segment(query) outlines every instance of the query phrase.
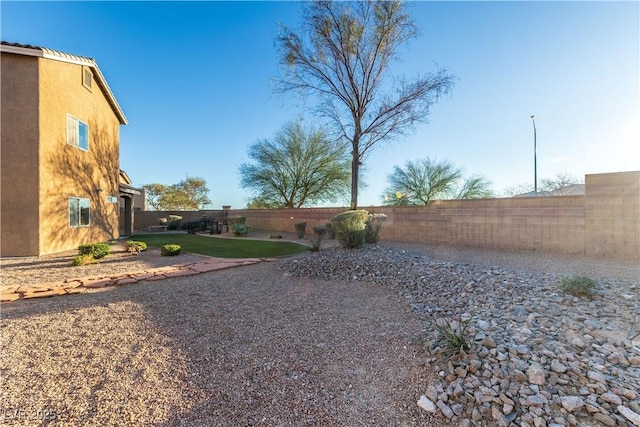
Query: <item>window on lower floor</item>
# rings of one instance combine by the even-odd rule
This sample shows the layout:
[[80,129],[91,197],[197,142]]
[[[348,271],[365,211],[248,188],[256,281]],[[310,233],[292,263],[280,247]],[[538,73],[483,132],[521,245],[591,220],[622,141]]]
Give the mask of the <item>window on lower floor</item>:
[[87,151],[89,150],[89,132],[88,125],[70,114],[67,114],[67,143],[70,145],[75,146],[84,150]]
[[69,198],[69,223],[70,227],[90,226],[90,203],[89,199],[79,198]]

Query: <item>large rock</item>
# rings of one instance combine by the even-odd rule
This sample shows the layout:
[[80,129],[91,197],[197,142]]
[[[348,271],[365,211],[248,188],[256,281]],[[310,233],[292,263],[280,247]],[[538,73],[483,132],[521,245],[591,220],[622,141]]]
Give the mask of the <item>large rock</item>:
[[431,413],[435,413],[436,411],[436,406],[430,399],[423,395],[420,398],[417,402],[418,406],[419,406],[423,409]]
[[542,385],[546,384],[546,372],[542,366],[537,363],[532,363],[526,372],[527,374],[528,380],[531,384]]
[[620,414],[624,417],[630,421],[636,426],[640,427],[640,415],[637,413],[622,405],[621,405],[617,407],[617,408]]
[[562,396],[561,399],[561,404],[568,412],[572,412],[579,411],[585,404],[584,400],[578,396]]

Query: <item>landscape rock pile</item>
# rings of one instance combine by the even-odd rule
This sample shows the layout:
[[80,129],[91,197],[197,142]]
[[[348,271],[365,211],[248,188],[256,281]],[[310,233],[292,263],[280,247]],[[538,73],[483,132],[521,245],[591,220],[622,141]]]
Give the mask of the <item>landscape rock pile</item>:
[[[553,274],[510,270],[503,268],[436,260],[382,245],[369,245],[359,251],[333,248],[287,260],[281,264],[286,275],[315,277],[326,280],[365,281],[391,287],[401,295],[423,321],[427,349],[426,368],[435,368],[441,381],[425,385],[424,396],[416,396],[418,405],[429,412],[440,412],[455,425],[476,426],[640,426],[640,344],[627,338],[632,326],[637,334],[640,320],[634,320],[639,300],[640,283],[614,279],[600,280],[593,299],[579,298],[562,293],[559,277]],[[462,353],[449,353],[434,324],[446,320],[457,331],[464,326],[472,348]]]

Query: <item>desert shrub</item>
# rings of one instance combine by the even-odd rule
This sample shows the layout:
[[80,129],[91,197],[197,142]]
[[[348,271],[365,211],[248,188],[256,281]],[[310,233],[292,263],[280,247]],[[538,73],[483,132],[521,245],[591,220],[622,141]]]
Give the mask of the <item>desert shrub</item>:
[[146,250],[148,245],[144,242],[140,241],[131,241],[131,240],[126,242],[129,252],[134,253],[138,253]]
[[365,242],[368,244],[376,244],[379,240],[379,234],[382,224],[387,217],[385,214],[370,214],[367,221],[365,225]]
[[324,226],[315,226],[314,228],[313,226],[314,234],[314,238],[311,242],[311,246],[309,250],[313,252],[317,252],[320,250],[322,242],[327,232],[327,228]]
[[588,277],[582,276],[572,276],[570,277],[565,277],[561,279],[561,287],[563,292],[571,294],[571,295],[580,297],[583,296],[591,298],[594,295],[596,282],[592,279]]
[[351,249],[355,248],[359,248],[363,246],[365,241],[365,233],[366,223],[369,215],[366,210],[355,210],[342,213],[335,216],[331,219],[332,228],[334,231],[336,236],[342,247]]
[[104,243],[93,243],[91,244],[86,244],[78,246],[78,251],[80,255],[92,255],[94,259],[100,259],[106,256],[110,253],[111,249],[111,245]]
[[237,224],[246,224],[246,217],[242,216],[229,216],[227,220],[227,224],[228,224],[230,228],[234,225]]
[[231,225],[230,224],[230,229],[234,235],[239,237],[246,236],[248,233],[248,227],[246,224],[242,223],[235,223]]
[[294,225],[296,232],[297,237],[300,239],[304,238],[306,230],[306,227],[307,223],[305,222],[295,223]]
[[161,251],[161,255],[164,256],[175,256],[180,254],[181,252],[181,246],[176,244],[166,244],[162,246]]
[[463,321],[462,319],[458,321],[451,321],[441,318],[433,322],[433,325],[438,332],[438,336],[435,342],[435,346],[440,346],[447,355],[452,356],[456,354],[464,353],[470,350],[472,341],[467,329],[470,320]]
[[91,264],[96,264],[97,260],[90,254],[83,254],[85,255],[80,255],[74,256],[71,262],[71,266],[81,266]]
[[236,236],[245,236],[248,234],[249,228],[246,224],[246,217],[242,216],[232,216],[228,217],[227,221],[230,231]]

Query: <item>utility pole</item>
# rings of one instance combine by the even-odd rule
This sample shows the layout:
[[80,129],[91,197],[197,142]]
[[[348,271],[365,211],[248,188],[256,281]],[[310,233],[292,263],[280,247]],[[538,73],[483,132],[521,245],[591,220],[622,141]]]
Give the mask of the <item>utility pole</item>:
[[531,118],[533,123],[534,137],[534,191],[536,197],[538,195],[537,186],[537,147],[536,134],[535,115],[531,115],[530,118]]

